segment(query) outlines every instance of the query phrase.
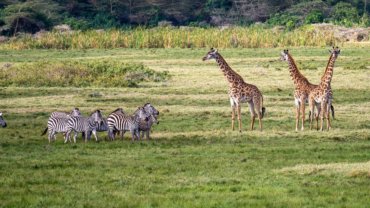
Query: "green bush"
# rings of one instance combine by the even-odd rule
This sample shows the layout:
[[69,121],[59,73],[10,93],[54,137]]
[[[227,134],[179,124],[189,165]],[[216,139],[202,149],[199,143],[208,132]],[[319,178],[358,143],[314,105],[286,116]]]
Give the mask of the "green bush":
[[310,12],[305,18],[305,24],[307,24],[318,23],[323,22],[324,16],[322,12],[318,10],[314,10]]
[[21,64],[0,68],[0,86],[25,86],[42,87],[46,86],[51,87],[136,87],[142,82],[159,82],[167,80],[169,77],[169,72],[157,72],[150,69],[142,64],[132,64],[110,61],[92,61],[88,62],[72,61],[65,61],[63,62],[41,62]]
[[355,24],[359,23],[360,17],[359,17],[357,9],[354,7],[349,3],[343,2],[338,2],[334,7],[333,11],[330,16],[330,18],[334,23],[342,25],[349,27]]

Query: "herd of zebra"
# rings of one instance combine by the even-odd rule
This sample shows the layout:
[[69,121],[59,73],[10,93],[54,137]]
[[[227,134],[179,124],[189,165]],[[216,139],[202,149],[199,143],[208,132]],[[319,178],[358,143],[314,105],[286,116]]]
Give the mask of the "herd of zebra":
[[71,140],[71,133],[74,133],[73,140],[75,144],[78,133],[82,133],[82,136],[85,140],[86,143],[91,137],[92,133],[98,142],[97,132],[108,131],[108,137],[111,141],[115,139],[116,134],[120,133],[121,139],[123,139],[124,134],[126,131],[130,131],[132,136],[132,142],[136,139],[139,140],[146,134],[146,139],[150,139],[151,126],[154,124],[159,124],[158,120],[159,112],[154,106],[147,102],[144,106],[140,107],[131,115],[127,115],[122,108],[118,108],[111,113],[107,118],[103,117],[101,110],[96,110],[87,117],[82,116],[80,111],[78,108],[74,108],[70,113],[56,111],[51,113],[47,123],[47,127],[41,135],[45,135],[48,131],[48,136],[49,144],[53,139],[55,142],[57,133],[64,133],[64,142],[66,143]]

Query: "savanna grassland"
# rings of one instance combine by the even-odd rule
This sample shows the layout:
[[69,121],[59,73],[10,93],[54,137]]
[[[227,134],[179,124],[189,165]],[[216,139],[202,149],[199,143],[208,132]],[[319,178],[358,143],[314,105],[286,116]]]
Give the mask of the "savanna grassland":
[[[243,132],[231,131],[231,110],[227,94],[228,86],[216,63],[212,61],[200,61],[209,49],[108,49],[72,50],[0,50],[0,67],[22,67],[18,70],[27,70],[24,64],[31,64],[34,71],[40,65],[42,73],[34,75],[42,77],[47,64],[105,62],[122,63],[142,65],[147,70],[170,75],[164,79],[148,79],[134,87],[106,87],[100,84],[93,85],[52,87],[48,83],[36,88],[37,82],[10,82],[0,87],[0,109],[8,123],[8,127],[0,130],[0,206],[5,207],[366,207],[370,205],[370,70],[370,47],[366,46],[344,46],[335,66],[332,84],[336,117],[332,124],[333,130],[321,132],[309,129],[306,122],[306,131],[294,132],[294,103],[292,98],[293,84],[288,71],[287,63],[279,61],[279,55],[283,48],[237,49],[219,49],[221,53],[233,69],[242,75],[246,82],[257,85],[264,95],[264,104],[267,109],[262,132],[249,130],[250,117],[247,105],[242,108]],[[118,107],[130,113],[145,102],[151,102],[160,112],[159,125],[153,126],[152,140],[131,143],[127,134],[124,141],[118,140],[111,142],[105,140],[106,134],[100,132],[100,142],[90,141],[86,144],[79,138],[76,144],[64,144],[60,134],[56,142],[49,144],[46,136],[40,136],[45,127],[50,112],[57,110],[69,111],[78,106],[85,116],[95,109],[102,109],[105,116]],[[289,48],[303,74],[313,83],[318,83],[329,58],[328,47],[295,47]],[[91,65],[80,65],[84,69]]]

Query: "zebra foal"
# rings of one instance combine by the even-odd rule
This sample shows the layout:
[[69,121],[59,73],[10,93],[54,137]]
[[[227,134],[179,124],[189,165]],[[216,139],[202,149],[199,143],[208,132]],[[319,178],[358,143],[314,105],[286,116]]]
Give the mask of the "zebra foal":
[[0,124],[3,128],[7,127],[7,124],[2,115],[4,114],[1,112],[0,113]]
[[98,141],[97,134],[96,134],[98,126],[102,124],[103,120],[103,118],[100,110],[96,110],[88,117],[77,116],[73,116],[68,119],[67,122],[66,132],[65,143],[69,140],[70,140],[70,135],[73,130],[74,134],[74,143],[76,143],[76,140],[78,132],[84,132],[85,136],[85,143],[90,137],[92,132],[97,142]]

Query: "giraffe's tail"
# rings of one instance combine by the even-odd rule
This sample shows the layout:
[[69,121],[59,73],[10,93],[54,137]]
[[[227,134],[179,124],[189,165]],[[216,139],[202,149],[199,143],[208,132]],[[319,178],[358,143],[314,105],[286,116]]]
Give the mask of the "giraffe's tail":
[[265,107],[262,107],[262,110],[261,113],[263,119],[266,109]]
[[261,95],[261,107],[262,105],[261,112],[261,118],[263,118],[266,111],[266,109],[263,105],[263,98]]
[[335,119],[335,113],[334,106],[332,105],[330,106],[333,119]]

